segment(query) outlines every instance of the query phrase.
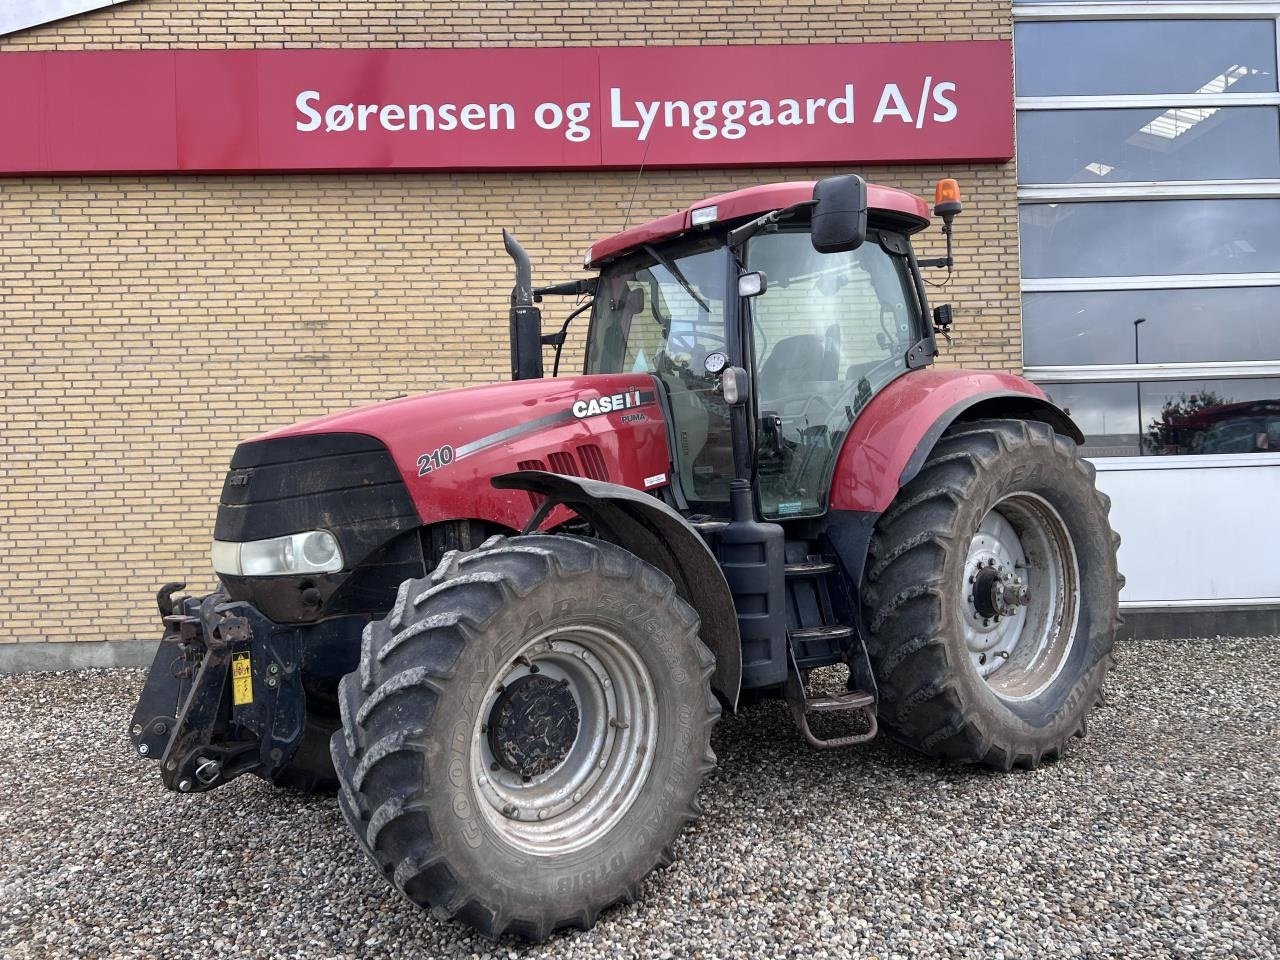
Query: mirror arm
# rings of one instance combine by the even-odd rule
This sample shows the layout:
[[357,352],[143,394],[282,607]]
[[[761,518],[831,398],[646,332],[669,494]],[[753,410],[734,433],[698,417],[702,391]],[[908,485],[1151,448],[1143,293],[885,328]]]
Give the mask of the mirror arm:
[[815,205],[815,201],[810,200],[801,202],[779,210],[769,212],[730,231],[727,237],[727,244],[730,248],[735,250],[752,237],[761,232],[771,232],[777,229],[778,222]]
[[574,296],[587,295],[594,296],[598,285],[598,276],[536,288],[532,292],[534,302],[541,302],[545,295],[563,295]]
[[[555,345],[555,351],[552,377],[558,376],[558,370],[560,363],[563,346],[567,338],[567,331],[571,322],[583,312],[594,305],[594,298],[580,305],[569,314],[557,333],[542,335],[541,340],[542,345]],[[592,281],[593,290],[595,285]]]

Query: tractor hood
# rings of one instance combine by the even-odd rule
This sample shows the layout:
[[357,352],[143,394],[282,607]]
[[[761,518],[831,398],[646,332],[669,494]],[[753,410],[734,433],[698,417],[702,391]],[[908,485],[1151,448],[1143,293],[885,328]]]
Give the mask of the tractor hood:
[[531,499],[526,492],[494,489],[489,481],[495,475],[520,469],[537,469],[618,483],[644,490],[668,485],[670,463],[665,422],[657,398],[658,383],[649,374],[616,374],[516,381],[446,390],[376,403],[276,430],[248,440],[240,449],[333,434],[359,435],[375,439],[388,451],[422,523],[453,519],[481,519],[519,530],[533,510]]

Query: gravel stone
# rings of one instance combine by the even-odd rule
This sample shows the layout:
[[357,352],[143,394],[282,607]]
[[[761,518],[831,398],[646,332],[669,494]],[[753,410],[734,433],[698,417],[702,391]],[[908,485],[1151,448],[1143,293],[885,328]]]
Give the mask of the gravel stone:
[[939,766],[881,740],[862,748],[823,754],[806,748],[781,704],[761,703],[719,723],[714,741],[721,769],[702,791],[707,817],[681,838],[676,864],[649,877],[641,903],[607,912],[594,931],[561,934],[542,946],[490,941],[413,908],[385,885],[359,853],[331,797],[298,798],[248,776],[205,796],[182,796],[162,790],[155,765],[132,756],[125,729],[144,675],[131,669],[0,676],[0,957],[422,957],[491,960],[544,957],[771,958],[1280,957],[1280,638],[1132,642],[1121,645],[1105,703],[1062,762],[1007,775]]

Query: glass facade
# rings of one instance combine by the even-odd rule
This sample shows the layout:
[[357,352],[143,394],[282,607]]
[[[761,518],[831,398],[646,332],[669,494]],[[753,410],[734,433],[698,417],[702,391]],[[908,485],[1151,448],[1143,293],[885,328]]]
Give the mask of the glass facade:
[[1042,97],[1115,95],[1276,92],[1275,21],[1259,19],[1142,19],[1138,20],[1064,20],[1016,24],[1016,95]]
[[1019,182],[1026,184],[1084,183],[1089,184],[1142,181],[1247,179],[1280,177],[1280,112],[1274,106],[1096,109],[1070,110],[1028,110],[1018,113],[1017,124]]
[[1015,34],[1024,351],[1027,374],[1076,417],[1088,439],[1086,450],[1092,457],[1280,454],[1280,94],[1277,87],[1277,17],[1265,4],[1251,5],[1249,15],[1215,16],[1212,3],[1161,4],[1152,17],[1134,18],[1131,3],[1108,18],[1106,4],[1093,3],[1077,17],[1070,3],[1016,3]]

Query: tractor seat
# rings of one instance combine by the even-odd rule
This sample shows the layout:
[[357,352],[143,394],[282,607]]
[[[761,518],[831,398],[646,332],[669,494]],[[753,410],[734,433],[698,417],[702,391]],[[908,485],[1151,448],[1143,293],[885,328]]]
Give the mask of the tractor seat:
[[774,347],[760,369],[759,390],[761,400],[807,392],[806,385],[838,379],[838,357],[826,345],[823,338],[815,334],[802,334],[781,339]]

